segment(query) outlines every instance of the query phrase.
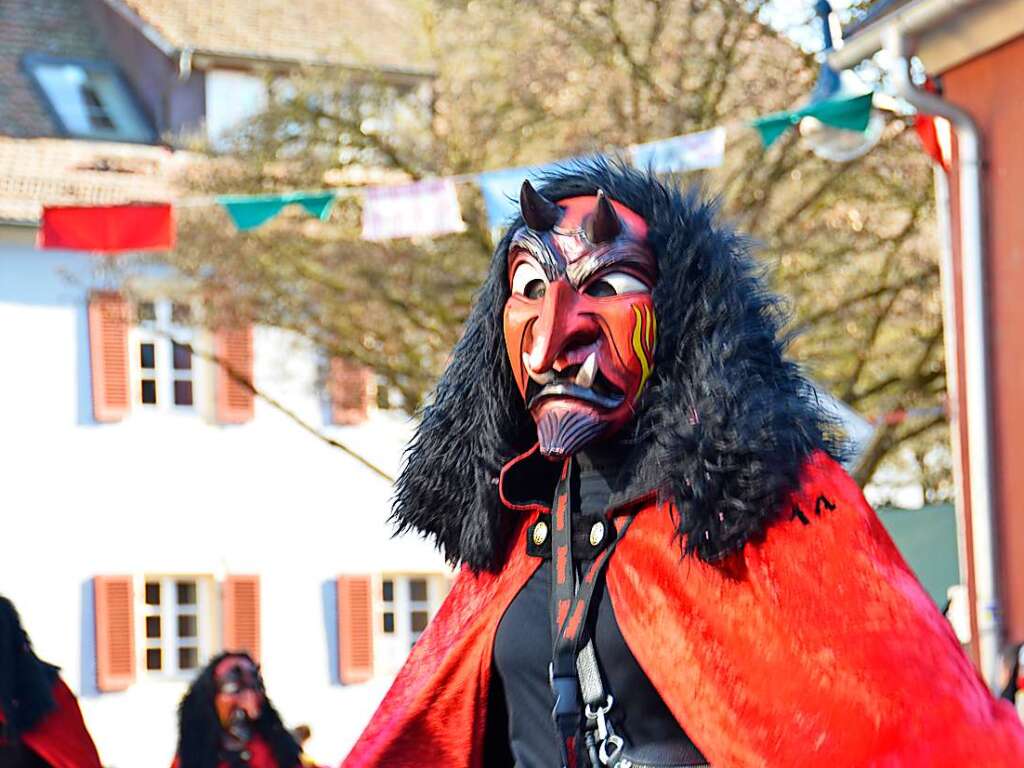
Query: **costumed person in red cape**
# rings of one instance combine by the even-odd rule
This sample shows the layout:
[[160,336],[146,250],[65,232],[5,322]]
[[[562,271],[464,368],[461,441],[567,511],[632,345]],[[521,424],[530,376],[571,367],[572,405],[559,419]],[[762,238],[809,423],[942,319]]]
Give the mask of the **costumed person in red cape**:
[[87,730],[75,697],[59,676],[59,669],[41,660],[35,655],[29,638],[11,601],[0,595],[0,766],[7,768],[102,768],[96,748]]
[[1024,733],[1011,708],[991,695],[854,483],[830,454],[827,426],[797,368],[783,357],[779,303],[765,290],[746,240],[715,221],[715,208],[638,170],[596,159],[572,165],[550,176],[540,192],[523,185],[520,214],[502,240],[461,340],[418,429],[397,487],[395,514],[400,527],[431,536],[449,559],[463,566],[451,592],[343,765],[348,766],[619,766],[713,765],[717,767],[1024,766]]
[[179,734],[177,752],[171,768],[301,768],[301,749],[282,721],[266,694],[258,666],[247,653],[226,652],[214,657],[191,684],[179,706]]

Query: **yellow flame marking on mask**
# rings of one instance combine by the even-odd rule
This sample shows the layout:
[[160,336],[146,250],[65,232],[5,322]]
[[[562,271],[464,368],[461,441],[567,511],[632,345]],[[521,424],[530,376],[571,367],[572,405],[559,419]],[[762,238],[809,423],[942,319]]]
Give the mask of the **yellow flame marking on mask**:
[[633,309],[636,322],[633,330],[632,339],[632,346],[642,366],[641,380],[634,399],[638,399],[642,392],[645,384],[651,373],[651,366],[645,350],[642,343],[643,333],[642,327],[643,325],[641,311],[639,305],[633,305]]

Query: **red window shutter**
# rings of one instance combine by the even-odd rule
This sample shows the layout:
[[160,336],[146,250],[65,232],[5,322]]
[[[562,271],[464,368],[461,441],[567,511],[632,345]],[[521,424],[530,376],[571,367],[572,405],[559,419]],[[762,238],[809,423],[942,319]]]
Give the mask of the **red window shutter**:
[[244,651],[258,661],[260,656],[260,583],[258,575],[228,575],[224,581],[222,592],[223,624],[223,639],[224,649],[230,651]]
[[221,363],[217,374],[216,411],[218,423],[237,424],[246,422],[252,419],[254,412],[254,397],[251,389],[229,374],[228,370],[241,377],[247,382],[251,383],[253,379],[253,333],[251,324],[240,328],[219,329],[215,335],[215,354]]
[[342,683],[347,684],[364,682],[373,676],[373,578],[367,575],[347,575],[338,577],[337,586],[338,641],[339,651],[339,675]]
[[88,303],[88,316],[93,412],[95,420],[99,422],[115,422],[127,415],[130,407],[128,349],[129,307],[127,301],[115,292],[95,292],[90,295]]
[[372,371],[364,366],[339,358],[331,358],[328,386],[331,403],[331,423],[338,425],[356,425],[366,420],[371,403],[375,398],[375,381]]
[[99,691],[107,692],[124,690],[135,681],[133,589],[131,576],[97,576],[93,578],[97,684]]

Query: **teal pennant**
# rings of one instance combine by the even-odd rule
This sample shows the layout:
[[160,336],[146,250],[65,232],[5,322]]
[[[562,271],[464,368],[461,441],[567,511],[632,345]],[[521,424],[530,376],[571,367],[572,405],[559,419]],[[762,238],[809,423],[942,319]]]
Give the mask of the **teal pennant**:
[[871,113],[873,93],[869,92],[858,96],[834,98],[810,104],[799,109],[775,113],[758,118],[752,122],[760,135],[763,145],[767,149],[788,129],[795,126],[805,117],[813,117],[832,127],[861,132],[867,129]]
[[276,216],[287,205],[298,204],[309,214],[323,221],[329,217],[336,195],[332,192],[305,193],[297,192],[278,195],[258,195],[220,196],[216,199],[225,209],[238,230],[245,231],[257,228]]

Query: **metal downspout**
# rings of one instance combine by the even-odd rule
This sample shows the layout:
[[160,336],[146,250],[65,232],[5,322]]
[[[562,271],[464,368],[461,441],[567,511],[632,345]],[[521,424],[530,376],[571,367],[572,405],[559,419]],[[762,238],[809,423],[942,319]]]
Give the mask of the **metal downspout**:
[[966,111],[932,94],[917,89],[912,82],[907,41],[899,25],[893,23],[882,32],[882,45],[889,57],[886,67],[898,94],[923,113],[947,118],[956,130],[958,155],[960,246],[963,300],[963,340],[965,369],[967,433],[970,487],[971,528],[973,539],[975,603],[982,674],[990,685],[995,678],[1001,639],[1001,617],[997,589],[997,561],[994,536],[996,519],[993,495],[989,394],[982,210],[981,150],[980,134],[973,120]]
[[[943,314],[943,327],[946,386],[952,456],[952,470],[954,485],[954,508],[956,519],[958,567],[960,581],[969,595],[974,586],[970,566],[972,559],[968,551],[968,527],[963,458],[965,454],[961,439],[960,429],[962,421],[959,404],[959,392],[958,329],[951,227],[949,182],[946,169],[936,162],[933,166],[934,191],[940,243],[940,273]],[[974,638],[978,636],[977,613],[969,613],[968,636],[972,645]]]

